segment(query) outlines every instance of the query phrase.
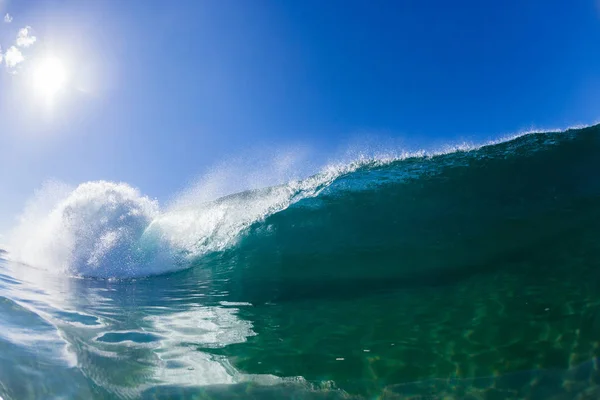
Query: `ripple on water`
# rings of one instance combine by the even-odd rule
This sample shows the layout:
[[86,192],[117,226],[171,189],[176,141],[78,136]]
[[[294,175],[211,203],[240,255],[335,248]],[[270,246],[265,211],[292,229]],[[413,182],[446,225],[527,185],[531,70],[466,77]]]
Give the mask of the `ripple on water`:
[[102,324],[97,317],[76,312],[59,311],[54,314],[63,321],[87,326],[98,326]]
[[135,344],[147,344],[162,340],[161,336],[149,333],[136,331],[127,331],[123,332],[108,332],[103,334],[96,339],[98,341],[108,343],[118,343],[129,342]]

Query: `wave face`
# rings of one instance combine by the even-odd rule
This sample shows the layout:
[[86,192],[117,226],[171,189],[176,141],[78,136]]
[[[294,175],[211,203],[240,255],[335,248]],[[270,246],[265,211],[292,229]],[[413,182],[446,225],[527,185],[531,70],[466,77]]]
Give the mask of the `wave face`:
[[439,275],[440,281],[501,260],[518,259],[533,248],[545,246],[593,226],[600,226],[600,127],[563,132],[530,134],[510,141],[469,151],[461,151],[430,157],[416,157],[382,163],[373,161],[339,176],[316,196],[305,198],[251,226],[239,244],[222,255],[225,264],[234,263],[251,270],[251,275],[290,283],[286,296],[297,287],[297,282],[304,280],[335,285],[344,280],[361,282],[363,286],[379,279],[395,284]]
[[[435,155],[409,156],[384,159],[366,159],[345,165],[331,166],[310,178],[273,187],[239,193],[210,202],[161,211],[157,203],[124,183],[90,182],[61,194],[42,192],[38,197],[47,207],[30,206],[12,236],[11,256],[22,262],[73,275],[109,278],[137,277],[163,273],[209,263],[240,264],[240,268],[253,268],[253,274],[271,279],[280,271],[286,279],[355,279],[364,275],[368,263],[368,276],[414,278],[430,271],[454,271],[485,262],[495,257],[509,257],[533,245],[590,221],[589,213],[597,214],[597,196],[599,192],[600,150],[598,126],[576,130],[531,134],[498,144]],[[332,271],[326,267],[331,259],[348,261],[348,268]],[[541,226],[549,218],[557,223]],[[376,264],[371,261],[374,252],[378,255]]]

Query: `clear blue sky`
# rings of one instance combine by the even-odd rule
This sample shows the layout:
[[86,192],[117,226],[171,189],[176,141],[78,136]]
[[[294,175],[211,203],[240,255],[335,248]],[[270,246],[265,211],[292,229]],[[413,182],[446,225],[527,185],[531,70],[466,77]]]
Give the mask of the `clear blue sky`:
[[[596,1],[533,0],[481,1],[428,1],[186,0],[0,0],[2,16],[9,11],[13,22],[0,24],[0,43],[6,52],[20,27],[30,26],[37,43],[21,50],[25,58],[16,73],[3,65],[0,71],[0,232],[8,227],[26,199],[49,177],[73,184],[100,179],[126,182],[163,201],[211,166],[250,149],[295,145],[309,145],[322,156],[365,134],[400,139],[412,148],[461,140],[480,141],[533,127],[552,128],[597,121],[600,92],[600,4]],[[69,74],[68,84],[50,111],[31,95],[30,70],[44,53],[63,58]]]

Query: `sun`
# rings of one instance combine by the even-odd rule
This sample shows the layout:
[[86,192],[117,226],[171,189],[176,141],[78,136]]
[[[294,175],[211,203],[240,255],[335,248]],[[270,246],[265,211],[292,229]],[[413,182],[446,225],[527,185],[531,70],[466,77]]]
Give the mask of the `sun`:
[[46,57],[38,62],[33,71],[33,83],[35,92],[42,97],[48,100],[51,100],[64,89],[67,81],[67,71],[64,65],[60,59],[55,57]]

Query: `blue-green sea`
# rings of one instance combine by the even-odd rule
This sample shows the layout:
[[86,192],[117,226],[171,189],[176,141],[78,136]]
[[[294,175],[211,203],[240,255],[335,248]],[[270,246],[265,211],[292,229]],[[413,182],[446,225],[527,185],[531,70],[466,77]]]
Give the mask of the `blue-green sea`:
[[0,255],[0,397],[4,400],[51,399],[520,399],[599,399],[600,391],[600,125],[561,132],[532,133],[480,147],[464,147],[443,152],[359,158],[352,162],[333,164],[307,178],[202,202],[185,201],[165,208],[125,183],[89,182],[74,188],[48,185],[29,203]]

